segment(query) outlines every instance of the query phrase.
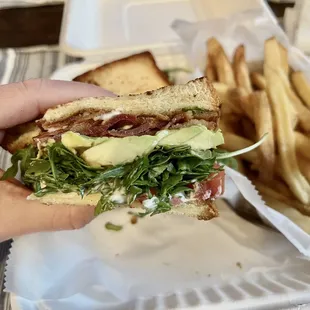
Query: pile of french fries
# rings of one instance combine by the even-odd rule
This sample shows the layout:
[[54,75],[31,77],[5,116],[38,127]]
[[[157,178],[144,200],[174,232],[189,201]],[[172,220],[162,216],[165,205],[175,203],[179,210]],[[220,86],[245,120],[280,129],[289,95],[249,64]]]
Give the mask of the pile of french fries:
[[245,48],[242,44],[235,49],[232,62],[230,62],[223,48],[217,39],[211,37],[207,42],[207,64],[205,70],[205,75],[212,82],[220,97],[222,104],[221,128],[225,139],[224,149],[231,151],[237,150],[248,146],[259,140],[264,134],[268,133],[266,140],[259,148],[238,157],[239,171],[251,180],[270,206],[286,214],[286,208],[294,208],[298,210],[300,215],[310,216],[310,86],[303,72],[294,72],[289,66],[287,49],[274,38],[267,39],[264,44],[264,60],[261,71],[251,71],[246,61]]

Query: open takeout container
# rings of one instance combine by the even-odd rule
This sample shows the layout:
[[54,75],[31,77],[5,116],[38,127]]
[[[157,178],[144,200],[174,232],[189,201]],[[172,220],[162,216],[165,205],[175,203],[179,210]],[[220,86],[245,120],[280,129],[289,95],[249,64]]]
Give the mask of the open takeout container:
[[[224,197],[234,208],[243,199],[255,206],[262,217],[267,218],[282,234],[239,217],[223,201],[219,201],[220,217],[209,222],[203,222],[176,216],[160,216],[144,220],[138,225],[126,225],[125,230],[118,233],[104,230],[104,225],[107,220],[121,224],[127,222],[122,210],[111,211],[100,216],[82,230],[67,232],[41,233],[16,238],[13,243],[6,270],[6,290],[12,293],[12,301],[17,309],[141,309],[203,309],[207,307],[214,309],[259,309],[282,308],[309,302],[310,276],[310,262],[299,253],[310,255],[310,237],[291,221],[265,205],[252,185],[245,177],[227,168],[226,192]],[[182,34],[191,39],[191,29],[196,22],[210,20],[209,29],[215,35],[233,14],[249,14],[255,17],[258,27],[262,21],[268,20],[271,25],[280,31],[275,19],[263,1],[197,0],[172,0],[168,1],[148,0],[91,0],[67,0],[65,7],[60,43],[62,51],[66,54],[85,58],[82,63],[68,65],[55,72],[52,78],[68,80],[99,65],[140,51],[151,50],[162,69],[195,66],[187,48],[170,25],[176,20],[183,20],[189,27]],[[9,164],[8,154],[2,153],[0,163],[4,169]],[[199,71],[194,71],[192,76],[199,75]]]

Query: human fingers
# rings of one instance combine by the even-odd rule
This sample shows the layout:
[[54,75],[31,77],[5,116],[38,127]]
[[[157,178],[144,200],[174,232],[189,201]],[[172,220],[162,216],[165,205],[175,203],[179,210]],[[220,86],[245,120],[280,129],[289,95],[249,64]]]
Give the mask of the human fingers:
[[[5,181],[1,182],[0,201],[0,242],[14,237],[35,232],[79,229],[91,221],[94,216],[94,207],[90,206],[53,205],[46,205],[42,204],[38,201],[27,200],[27,196],[32,192],[23,186],[19,186],[18,183]],[[0,175],[3,173],[1,170]]]
[[[0,86],[0,130],[9,128],[32,120],[43,114],[50,107],[85,97],[111,96],[115,96],[114,94],[100,87],[90,84],[75,82],[38,79],[22,82],[9,84]],[[0,133],[0,139],[2,134],[4,133]]]

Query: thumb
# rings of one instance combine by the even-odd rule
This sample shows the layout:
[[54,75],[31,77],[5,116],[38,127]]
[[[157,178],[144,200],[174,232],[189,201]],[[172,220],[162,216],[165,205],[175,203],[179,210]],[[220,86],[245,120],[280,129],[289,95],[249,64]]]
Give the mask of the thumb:
[[31,201],[26,199],[30,192],[29,190],[10,182],[5,181],[1,182],[0,201],[0,241],[1,241],[25,234],[43,231],[70,230],[82,228],[84,226],[92,220],[94,216],[94,207],[92,206],[55,205],[46,205],[42,204],[38,201]]

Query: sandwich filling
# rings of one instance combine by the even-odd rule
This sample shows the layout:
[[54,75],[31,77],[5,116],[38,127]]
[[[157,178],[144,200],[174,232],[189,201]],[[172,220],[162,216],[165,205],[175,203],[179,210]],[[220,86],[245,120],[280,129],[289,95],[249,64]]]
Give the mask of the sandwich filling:
[[[52,108],[46,111],[42,119],[36,121],[37,127],[29,146],[25,148],[22,140],[15,144],[15,148],[19,149],[12,157],[12,166],[8,169],[0,180],[4,180],[15,176],[20,168],[22,179],[25,185],[33,189],[33,193],[28,199],[37,199],[49,203],[58,203],[96,204],[96,215],[123,205],[135,207],[140,206],[144,208],[143,216],[147,214],[151,215],[193,207],[199,210],[197,214],[198,218],[207,219],[206,212],[214,208],[212,202],[224,192],[224,164],[233,165],[232,157],[249,151],[260,145],[264,139],[245,149],[229,153],[216,149],[225,141],[219,128],[220,104],[212,86],[204,77],[190,82],[185,85],[175,85],[137,95],[112,98],[85,98]],[[216,211],[209,215],[216,216]]]
[[160,114],[152,115],[139,115],[125,114],[118,110],[112,111],[84,111],[63,120],[52,123],[45,122],[41,120],[37,122],[42,131],[40,135],[36,137],[36,141],[41,141],[51,139],[60,140],[62,134],[68,131],[73,131],[91,137],[101,137],[105,136],[118,137],[122,137],[148,135],[155,135],[159,130],[168,129],[176,129],[191,126],[197,124],[202,124],[211,130],[215,130],[218,126],[218,122],[219,116],[217,112],[212,112],[197,108],[190,108],[179,111],[171,115],[164,115]]
[[82,199],[88,195],[100,193],[101,197],[97,204],[96,215],[121,205],[132,205],[138,203],[145,209],[145,214],[156,214],[169,211],[174,206],[189,202],[198,202],[206,205],[224,192],[224,174],[223,167],[217,157],[221,152],[215,148],[224,142],[221,131],[217,129],[217,117],[200,110],[180,111],[170,117],[158,115],[152,117],[128,115],[122,114],[118,111],[88,113],[85,117],[77,115],[53,124],[40,123],[44,131],[34,139],[35,144],[17,152],[12,157],[13,166],[6,172],[5,178],[17,172],[19,161],[24,183],[34,190],[33,196],[42,197],[47,194],[68,193],[77,192]]
[[[87,119],[75,116],[57,123],[40,125],[46,130],[34,139],[34,144],[18,151],[12,157],[12,165],[3,175],[2,180],[15,176],[20,167],[23,183],[34,190],[32,196],[39,198],[49,194],[77,193],[83,201],[88,195],[99,196],[95,214],[111,210],[121,205],[142,206],[146,211],[140,215],[152,215],[170,211],[175,206],[191,203],[201,207],[212,205],[212,201],[224,192],[224,164],[234,164],[232,157],[251,150],[261,144],[263,140],[243,150],[230,153],[226,153],[216,148],[224,142],[222,133],[217,127],[217,118],[212,119],[212,112],[207,118],[199,119],[204,113],[200,111],[184,111],[167,118],[157,116],[146,122],[145,117],[122,115],[117,111],[88,115]],[[152,124],[162,122],[158,131]],[[100,122],[100,125],[89,125],[89,122]],[[149,129],[140,130],[142,125]],[[117,127],[110,125],[117,123]],[[204,125],[207,121],[209,126]]]

